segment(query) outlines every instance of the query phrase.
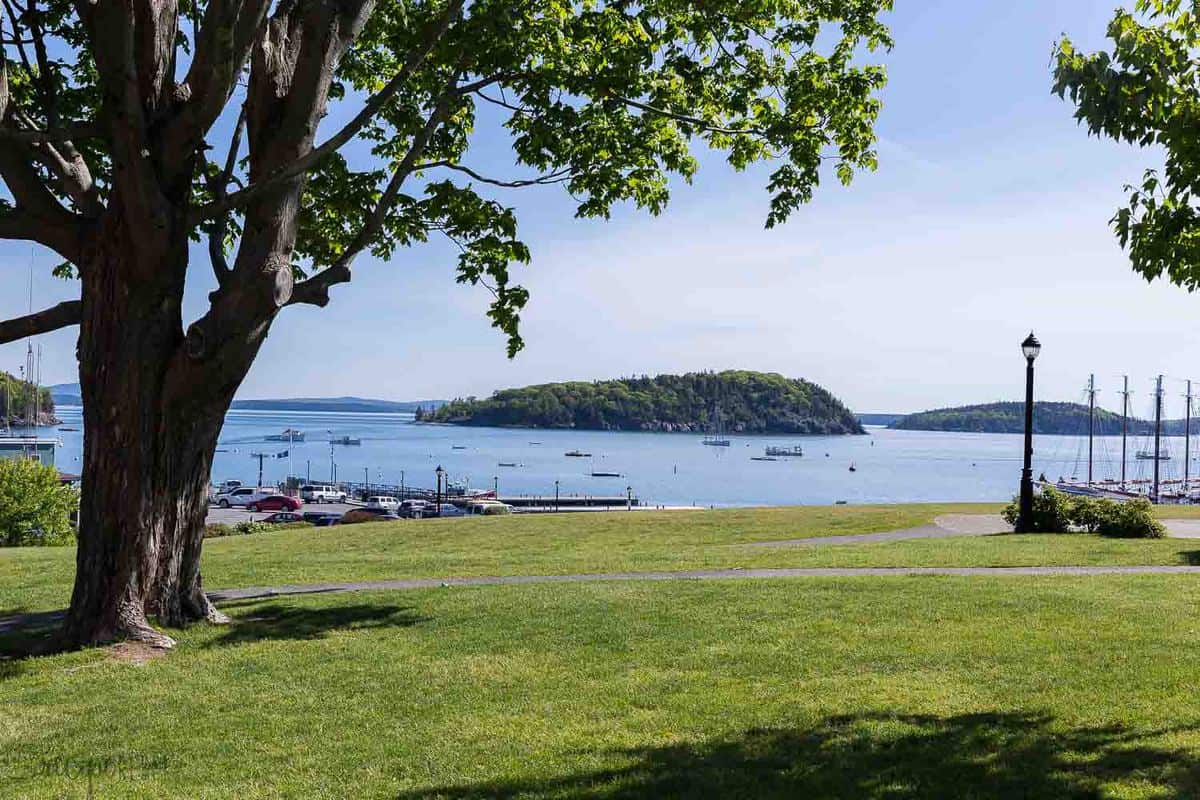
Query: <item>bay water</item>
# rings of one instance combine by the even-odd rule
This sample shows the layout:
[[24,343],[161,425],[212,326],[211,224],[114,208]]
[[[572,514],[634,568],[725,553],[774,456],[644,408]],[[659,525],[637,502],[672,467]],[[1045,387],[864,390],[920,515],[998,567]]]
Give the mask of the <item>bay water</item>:
[[[214,464],[213,480],[239,479],[250,485],[257,481],[258,460],[253,453],[264,453],[263,478],[271,485],[291,474],[315,482],[328,482],[334,473],[341,481],[434,488],[436,467],[441,465],[451,479],[484,490],[497,485],[502,496],[530,495],[553,496],[557,479],[561,495],[624,496],[628,489],[646,505],[714,506],[961,501],[1006,501],[1016,492],[1020,473],[1022,440],[1019,435],[904,431],[869,427],[867,436],[732,436],[730,448],[705,446],[699,434],[484,428],[421,424],[406,414],[232,411],[227,416]],[[1035,439],[1034,474],[1054,478],[1086,475],[1086,439],[1041,435]],[[39,434],[59,438],[58,467],[66,473],[81,472],[82,432],[45,428]],[[1097,437],[1093,450],[1095,478],[1119,475],[1120,437]],[[1133,453],[1147,443],[1129,439],[1127,472],[1130,477],[1148,477],[1153,462],[1137,461]],[[1173,459],[1163,465],[1163,478],[1182,473],[1183,439],[1172,439],[1165,445]],[[767,446],[802,446],[803,457],[756,462]],[[82,428],[80,408],[59,407],[60,427]],[[269,442],[264,440],[289,428],[305,431],[305,442]],[[331,445],[328,440],[345,436],[361,439],[360,446]],[[592,454],[581,459],[563,455],[570,450]],[[621,477],[591,477],[592,472],[618,473]],[[1193,475],[1197,472],[1193,446]]]

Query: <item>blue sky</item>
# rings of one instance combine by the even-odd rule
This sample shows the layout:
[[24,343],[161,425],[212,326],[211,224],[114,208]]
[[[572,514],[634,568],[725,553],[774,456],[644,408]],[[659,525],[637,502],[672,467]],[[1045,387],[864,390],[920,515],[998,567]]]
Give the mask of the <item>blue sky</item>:
[[[610,222],[573,220],[569,198],[555,186],[497,194],[517,208],[534,261],[518,275],[533,294],[522,325],[528,348],[509,362],[502,337],[486,324],[487,292],[453,283],[453,254],[441,244],[398,253],[389,264],[361,257],[352,284],[338,288],[328,309],[292,308],[280,316],[240,397],[354,394],[399,399],[484,395],[497,388],[544,381],[731,368],[774,371],[819,382],[859,411],[899,411],[1020,397],[1024,370],[1017,344],[1032,327],[1046,346],[1038,365],[1040,397],[1077,400],[1089,372],[1096,372],[1102,404],[1113,405],[1122,372],[1131,377],[1136,411],[1147,403],[1152,375],[1165,372],[1173,395],[1181,378],[1200,377],[1200,342],[1189,333],[1200,299],[1167,284],[1150,285],[1132,273],[1106,222],[1123,198],[1122,187],[1160,160],[1157,154],[1090,138],[1073,122],[1070,106],[1049,93],[1051,44],[1065,31],[1083,48],[1102,47],[1114,0],[900,1],[890,19],[897,45],[885,58],[891,76],[879,131],[880,168],[846,189],[830,180],[787,226],[766,232],[763,171],[736,174],[708,154],[694,184],[677,188],[671,207],[659,218],[619,208]],[[0,244],[4,318],[25,311],[25,276],[31,257],[36,265],[35,306],[70,297],[74,287],[48,277],[53,258],[17,242]],[[43,336],[45,382],[74,381],[74,330]],[[187,310],[197,317],[210,287],[207,266],[194,265]],[[508,173],[512,157],[489,145],[471,163]],[[14,371],[24,360],[24,344],[0,345],[0,368]]]

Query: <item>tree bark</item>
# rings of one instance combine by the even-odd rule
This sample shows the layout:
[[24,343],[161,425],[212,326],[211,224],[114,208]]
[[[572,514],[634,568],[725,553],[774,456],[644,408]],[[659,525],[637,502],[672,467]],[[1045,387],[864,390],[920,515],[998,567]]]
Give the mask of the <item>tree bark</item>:
[[178,627],[197,620],[223,620],[202,591],[200,559],[211,465],[224,415],[262,340],[244,337],[225,359],[195,360],[188,356],[182,329],[181,306],[189,243],[182,229],[133,233],[115,197],[84,269],[79,354],[84,413],[84,451],[76,580],[64,632],[67,643],[81,646],[126,638],[168,648],[174,641],[150,625],[148,615],[156,616],[161,624]]

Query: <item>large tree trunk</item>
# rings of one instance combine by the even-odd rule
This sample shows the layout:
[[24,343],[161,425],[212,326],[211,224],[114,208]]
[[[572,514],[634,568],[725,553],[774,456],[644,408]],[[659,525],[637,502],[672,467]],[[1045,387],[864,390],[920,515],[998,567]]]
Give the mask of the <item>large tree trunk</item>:
[[181,321],[183,278],[187,263],[187,239],[182,236],[134,236],[120,214],[110,212],[90,263],[83,268],[82,319],[79,354],[85,430],[76,580],[65,628],[67,642],[78,646],[126,638],[166,647],[174,643],[146,621],[151,613],[164,625],[179,626],[198,619],[221,619],[203,592],[199,565],[211,464],[226,409],[256,353],[258,340],[214,369],[187,355]]

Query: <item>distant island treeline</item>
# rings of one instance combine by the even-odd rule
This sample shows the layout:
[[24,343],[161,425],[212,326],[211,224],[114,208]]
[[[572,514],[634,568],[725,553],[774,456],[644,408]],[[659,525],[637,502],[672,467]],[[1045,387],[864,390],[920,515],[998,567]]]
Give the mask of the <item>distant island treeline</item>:
[[[889,425],[892,429],[958,432],[1007,433],[1024,433],[1024,402],[997,402],[992,403],[931,410],[905,416]],[[1059,435],[1084,435],[1088,432],[1089,410],[1085,404],[1069,402],[1034,402],[1034,432],[1038,434]],[[1097,407],[1094,422],[1096,435],[1119,435],[1121,431],[1121,415]],[[1147,435],[1153,433],[1153,421],[1130,417],[1127,430],[1130,435]],[[1165,435],[1182,436],[1185,429],[1185,419],[1163,420],[1162,429]],[[1193,434],[1200,433],[1200,421],[1193,417],[1191,428]]]
[[[24,381],[6,372],[0,371],[0,425],[9,425],[21,427],[30,425],[28,409],[34,396],[35,387],[32,383]],[[52,425],[58,422],[55,416],[55,403],[49,389],[42,387],[37,394],[37,425]]]
[[859,434],[864,432],[857,418],[843,403],[819,385],[800,379],[790,379],[776,373],[730,371],[635,377],[589,382],[559,382],[496,391],[491,397],[456,399],[430,413],[420,413],[422,421],[463,425],[636,431],[706,432],[715,428],[714,409],[719,409],[725,431],[736,433],[817,434]]
[[[232,410],[262,410],[363,413],[413,413],[420,409],[433,409],[445,404],[444,400],[394,401],[348,396],[327,398],[279,398],[236,400],[230,405]],[[82,405],[80,384],[55,384],[48,389],[56,404],[69,406]]]

